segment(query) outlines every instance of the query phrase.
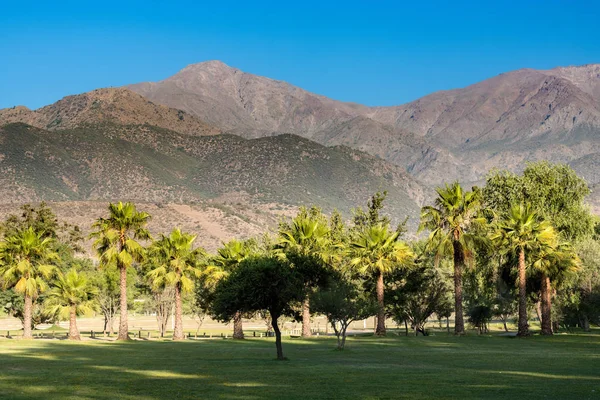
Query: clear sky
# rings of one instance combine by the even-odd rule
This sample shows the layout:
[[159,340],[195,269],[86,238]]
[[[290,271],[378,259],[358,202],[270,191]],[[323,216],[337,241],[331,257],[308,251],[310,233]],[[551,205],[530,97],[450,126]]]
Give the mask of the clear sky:
[[544,69],[557,66],[600,63],[600,0],[442,1],[273,1],[156,2],[152,1],[2,1],[0,8],[0,108],[22,104],[34,109],[53,102],[64,96],[103,87],[164,79],[191,63],[217,59],[247,72],[287,81],[313,92],[341,100],[373,105],[401,104],[435,91],[465,86],[506,71],[527,67]]

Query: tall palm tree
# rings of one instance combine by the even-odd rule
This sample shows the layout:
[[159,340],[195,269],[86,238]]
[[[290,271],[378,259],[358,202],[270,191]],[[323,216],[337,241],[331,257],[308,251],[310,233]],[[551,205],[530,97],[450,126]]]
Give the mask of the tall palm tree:
[[518,205],[513,205],[505,216],[496,223],[495,231],[492,235],[492,239],[499,248],[501,252],[512,252],[518,255],[519,310],[518,327],[518,336],[529,336],[527,313],[526,272],[526,253],[538,251],[550,247],[555,247],[557,238],[556,232],[550,223],[539,219],[536,212],[531,210],[530,206]]
[[410,265],[414,256],[413,252],[407,244],[399,240],[399,232],[390,231],[389,225],[377,224],[365,228],[350,244],[350,249],[351,265],[357,268],[360,273],[365,274],[374,274],[376,277],[376,289],[378,305],[377,324],[375,334],[382,336],[386,335],[385,320],[384,287],[384,276],[397,268],[405,267]]
[[12,287],[18,293],[22,293],[24,297],[24,325],[23,339],[32,339],[32,319],[33,301],[40,293],[45,291],[48,287],[47,281],[54,275],[57,270],[56,266],[51,263],[59,262],[59,257],[55,250],[55,240],[38,233],[31,227],[26,229],[18,230],[0,243],[0,271],[1,277],[7,287]]
[[115,204],[110,203],[108,207],[109,213],[108,218],[99,218],[93,225],[94,232],[89,236],[95,239],[93,245],[100,257],[101,265],[116,265],[120,274],[120,318],[118,340],[128,340],[127,299],[127,269],[133,266],[134,262],[140,262],[144,255],[144,249],[138,240],[147,240],[151,238],[146,226],[150,218],[148,213],[138,211],[133,203],[124,203],[120,202]]
[[[217,282],[226,277],[239,266],[241,262],[256,253],[253,248],[252,241],[241,241],[233,239],[219,247],[216,257],[213,257],[203,273],[206,279],[205,282],[213,287]],[[242,316],[242,312],[238,312],[234,315],[233,322],[233,339],[244,339]]]
[[455,335],[464,335],[464,327],[462,285],[462,276],[465,264],[472,256],[473,248],[477,242],[485,242],[484,237],[478,233],[480,228],[485,224],[485,219],[478,216],[481,206],[481,201],[479,191],[464,191],[459,183],[455,183],[435,189],[438,195],[433,206],[426,206],[421,209],[421,222],[419,232],[425,229],[430,230],[428,246],[436,255],[436,259],[448,256],[453,257],[454,276],[455,314]]
[[72,268],[65,274],[59,273],[57,278],[48,294],[44,304],[46,311],[52,315],[56,315],[62,320],[69,319],[69,339],[74,340],[80,340],[80,336],[76,321],[78,315],[88,314],[97,308],[95,297],[97,293],[97,289],[91,285],[85,274],[79,274],[76,268]]
[[[301,210],[299,214],[294,218],[291,225],[280,227],[279,234],[280,238],[278,248],[288,255],[294,254],[299,263],[298,267],[308,269],[314,266],[314,259],[326,260],[328,256],[327,248],[330,242],[329,234],[330,230],[326,219],[321,215],[309,214],[305,210]],[[312,334],[310,324],[310,309],[309,294],[307,293],[302,305],[302,337],[310,337]],[[306,271],[305,276],[310,278],[313,275],[317,276],[316,271]],[[309,278],[306,283],[307,288],[315,283]]]
[[552,246],[544,246],[536,252],[534,254],[532,267],[540,274],[541,286],[541,335],[553,335],[552,322],[552,299],[553,285],[558,284],[566,278],[570,273],[575,272],[579,269],[580,261],[578,257],[571,247],[569,243],[559,243],[556,247]]
[[175,324],[173,336],[173,340],[183,340],[185,337],[183,332],[182,317],[182,294],[193,291],[194,285],[194,278],[199,277],[202,272],[198,266],[200,256],[205,254],[204,250],[193,247],[196,236],[187,233],[183,233],[180,229],[174,229],[168,236],[162,235],[161,239],[153,243],[148,250],[149,257],[156,261],[157,267],[148,272],[148,277],[151,279],[154,286],[164,286],[168,285],[174,287],[175,297]]

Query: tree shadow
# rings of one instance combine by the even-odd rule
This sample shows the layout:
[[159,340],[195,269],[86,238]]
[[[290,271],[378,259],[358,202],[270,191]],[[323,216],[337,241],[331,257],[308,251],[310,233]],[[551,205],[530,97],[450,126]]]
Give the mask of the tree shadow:
[[600,337],[561,337],[514,341],[506,338],[473,337],[467,338],[441,337],[397,338],[351,338],[348,344],[349,351],[334,351],[335,339],[286,340],[284,348],[291,362],[282,363],[275,361],[274,341],[268,339],[161,342],[144,341],[116,342],[89,341],[74,343],[66,341],[38,340],[30,341],[0,340],[0,395],[13,399],[43,398],[48,399],[141,399],[190,398],[256,399],[271,398],[299,399],[314,398],[491,398],[589,398],[600,392],[600,380],[597,376],[600,359],[588,357],[597,353]]

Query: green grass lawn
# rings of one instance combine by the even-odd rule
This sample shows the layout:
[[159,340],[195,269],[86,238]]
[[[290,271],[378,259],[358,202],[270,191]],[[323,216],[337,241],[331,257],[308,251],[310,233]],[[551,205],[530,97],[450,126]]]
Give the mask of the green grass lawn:
[[547,338],[537,336],[525,339],[491,336],[466,336],[392,337],[381,339],[370,337],[351,338],[344,352],[334,351],[335,341],[329,338],[317,338],[309,340],[289,339],[284,342],[284,351],[290,361],[276,362],[273,339],[221,340],[188,341],[179,343],[148,341],[134,341],[125,343],[92,341],[77,343],[54,340],[0,340],[0,398],[21,399],[37,398],[52,399],[177,399],[181,398],[268,399],[440,399],[444,398],[515,399],[600,399],[600,334],[572,334]]

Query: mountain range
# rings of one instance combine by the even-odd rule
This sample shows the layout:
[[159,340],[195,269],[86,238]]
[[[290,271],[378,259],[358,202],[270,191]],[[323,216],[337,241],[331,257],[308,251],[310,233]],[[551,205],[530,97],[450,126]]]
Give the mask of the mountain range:
[[106,88],[68,97],[34,111],[21,106],[0,110],[0,183],[5,189],[0,196],[1,203],[16,203],[43,199],[60,202],[91,202],[124,199],[164,205],[223,204],[262,208],[273,224],[275,211],[317,202],[327,210],[338,208],[346,211],[364,202],[374,190],[389,190],[389,212],[399,220],[405,215],[412,215],[411,226],[415,227],[418,207],[431,200],[434,186],[454,180],[479,185],[491,168],[506,168],[517,172],[529,161],[544,159],[571,164],[587,180],[594,191],[588,200],[597,211],[600,204],[600,172],[600,64],[544,70],[524,69],[506,73],[464,88],[438,92],[397,107],[371,107],[333,100],[280,81],[249,74],[214,60],[189,66],[163,81],[139,83],[120,88]]

